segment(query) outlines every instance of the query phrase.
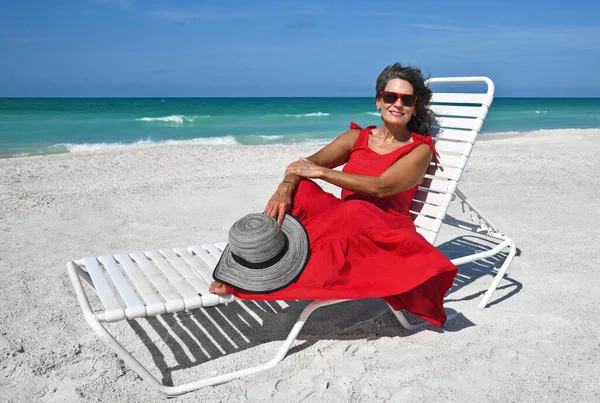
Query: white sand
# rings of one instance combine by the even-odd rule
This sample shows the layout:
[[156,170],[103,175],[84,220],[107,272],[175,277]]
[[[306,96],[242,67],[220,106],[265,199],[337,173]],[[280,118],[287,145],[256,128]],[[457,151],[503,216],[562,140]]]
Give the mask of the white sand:
[[[480,313],[475,306],[493,277],[475,270],[490,268],[490,263],[462,267],[459,285],[448,294],[446,307],[462,314],[443,328],[408,332],[399,327],[380,300],[356,301],[325,308],[306,325],[290,355],[274,370],[178,397],[178,401],[229,402],[378,402],[419,401],[460,402],[468,401],[513,402],[529,401],[600,402],[598,382],[600,375],[600,324],[598,317],[600,290],[598,233],[600,129],[536,132],[523,136],[479,140],[460,187],[504,233],[514,237],[520,252],[492,301],[492,306]],[[261,211],[289,162],[314,151],[314,146],[289,146],[141,146],[131,149],[0,160],[0,401],[108,401],[148,402],[165,400],[119,361],[85,323],[64,266],[68,260],[87,256],[225,240],[228,226],[247,212]],[[200,327],[210,332],[211,321],[199,310],[175,320],[174,315],[111,325],[109,330],[160,377],[180,384],[228,368],[267,359],[285,335],[305,303],[293,302],[280,314],[262,312],[267,304],[251,305],[264,326],[251,319],[238,323],[250,343],[238,335],[231,336],[238,352],[223,338],[217,340],[225,355],[206,338]],[[464,239],[459,232],[443,231],[439,242],[447,253],[455,253],[447,241]],[[479,236],[470,239],[485,245]]]

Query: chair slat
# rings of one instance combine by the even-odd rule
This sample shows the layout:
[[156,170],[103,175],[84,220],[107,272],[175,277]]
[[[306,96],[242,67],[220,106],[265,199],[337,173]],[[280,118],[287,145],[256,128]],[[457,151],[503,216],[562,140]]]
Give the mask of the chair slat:
[[426,174],[434,176],[440,178],[450,179],[458,181],[463,171],[462,169],[454,167],[443,167],[439,166],[436,168],[435,164],[432,163],[426,172]]
[[443,179],[431,178],[425,177],[423,183],[419,186],[425,188],[439,192],[446,192],[450,181]]
[[214,244],[218,249],[222,252],[228,244],[228,242],[218,242]]
[[433,111],[436,116],[445,116],[468,117],[473,117],[484,118],[487,112],[487,108],[483,108],[480,106],[465,106],[443,105],[431,105],[430,109]]
[[432,244],[434,243],[438,233],[430,231],[426,229],[417,227],[416,229],[417,233],[421,234],[428,242]]
[[425,216],[412,213],[411,214],[414,223],[416,227],[425,229],[433,232],[438,233],[440,228],[442,224],[442,220],[432,218]]
[[440,206],[438,205],[443,205],[446,195],[447,194],[442,193],[430,192],[425,189],[419,188],[412,199],[421,202],[426,202],[429,204]]
[[196,293],[204,294],[208,294],[208,283],[188,264],[187,259],[181,257],[172,250],[164,249],[158,250],[169,262],[187,281],[195,289]]
[[457,142],[440,139],[435,142],[435,147],[439,154],[448,153],[460,154],[468,156],[470,153],[473,147],[471,143],[463,142]]
[[438,93],[434,92],[432,96],[432,103],[444,103],[473,104],[478,104],[482,105],[486,100],[487,94],[459,93]]
[[87,257],[83,259],[83,261],[85,267],[92,280],[95,289],[105,310],[104,317],[105,315],[105,321],[112,322],[120,320],[125,318],[125,313],[103,273],[95,257]]
[[217,262],[221,257],[222,251],[221,251],[213,244],[202,244],[201,246],[208,252],[217,259]]
[[471,130],[477,131],[479,132],[482,126],[483,122],[481,119],[476,118],[472,119],[468,118],[441,117],[440,117],[436,119],[435,126],[443,128],[449,128]]
[[439,206],[423,203],[412,203],[410,208],[410,212],[416,214],[420,215],[424,215],[439,219],[443,219],[446,213],[445,209],[444,209]]
[[221,296],[210,293],[208,289],[210,284],[213,280],[212,275],[213,269],[207,265],[204,261],[197,256],[193,254],[188,250],[184,248],[177,248],[173,251],[186,261],[201,279],[202,285],[198,284],[198,289],[203,301],[203,307],[207,307],[217,305],[232,300],[232,296]]
[[439,160],[439,165],[464,169],[467,161],[467,157],[462,155],[441,154]]
[[97,259],[105,268],[126,306],[125,313],[128,319],[132,319],[142,317],[146,315],[146,310],[144,305],[131,286],[123,274],[117,263],[112,256],[99,256]]
[[199,257],[200,257],[213,271],[216,266],[218,262],[218,259],[217,259],[203,248],[201,245],[193,245],[188,248],[188,250],[192,251],[193,253]]
[[438,128],[434,130],[433,139],[443,139],[461,141],[467,142],[473,144],[476,140],[478,133],[477,131],[469,131],[459,130],[444,128]]
[[171,284],[167,282],[156,267],[153,262],[151,262],[143,252],[135,252],[130,254],[130,256],[139,266],[155,288],[158,290],[165,302],[165,305],[167,312],[176,312],[185,309],[185,304],[180,294],[175,290]]
[[159,251],[148,251],[144,254],[151,259],[162,272],[173,286],[181,295],[185,305],[185,309],[193,309],[202,306],[202,299],[188,282],[184,278],[175,267],[172,266],[163,256]]
[[119,263],[133,284],[141,298],[143,299],[146,306],[146,311],[149,316],[154,316],[166,312],[166,308],[162,300],[150,284],[148,279],[141,271],[138,265],[133,262],[128,254],[119,254],[114,256],[115,260]]
[[177,248],[173,251],[184,259],[202,279],[208,286],[212,280],[212,274],[214,270],[213,267],[209,266],[206,262],[185,248]]

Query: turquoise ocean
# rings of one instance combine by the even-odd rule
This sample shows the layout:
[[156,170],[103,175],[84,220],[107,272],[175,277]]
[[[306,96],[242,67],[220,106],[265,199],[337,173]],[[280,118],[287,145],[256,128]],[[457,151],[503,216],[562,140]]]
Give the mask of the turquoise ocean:
[[[115,147],[128,147],[136,144],[169,143],[258,145],[263,144],[324,143],[348,129],[351,120],[362,126],[378,124],[380,120],[372,98],[54,98],[0,98],[0,158],[97,150]],[[600,99],[584,98],[580,99],[524,98],[495,98],[481,134],[508,133],[573,128],[600,128]]]

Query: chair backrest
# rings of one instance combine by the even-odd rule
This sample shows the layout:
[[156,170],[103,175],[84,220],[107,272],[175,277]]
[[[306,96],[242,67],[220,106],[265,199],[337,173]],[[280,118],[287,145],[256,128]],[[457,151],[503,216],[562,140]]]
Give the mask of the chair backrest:
[[482,83],[487,85],[487,93],[449,92],[434,92],[431,107],[436,117],[436,124],[432,136],[437,150],[440,156],[438,169],[433,162],[425,175],[425,181],[419,188],[413,200],[410,208],[417,231],[433,244],[439,232],[446,213],[471,152],[472,148],[485,120],[494,95],[494,84],[488,77],[457,77],[455,78],[433,78],[428,81],[428,85],[450,84],[454,88],[462,84]]

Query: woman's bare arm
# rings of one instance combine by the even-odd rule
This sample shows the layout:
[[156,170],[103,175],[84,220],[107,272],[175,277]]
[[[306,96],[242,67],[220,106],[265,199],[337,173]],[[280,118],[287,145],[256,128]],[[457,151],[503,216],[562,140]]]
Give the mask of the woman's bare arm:
[[396,162],[379,176],[372,176],[360,175],[342,172],[318,165],[307,159],[302,159],[289,166],[286,174],[309,178],[318,178],[356,193],[381,198],[402,192],[413,187],[421,182],[431,161],[432,153],[430,148],[425,143],[417,147]]
[[[351,151],[358,138],[360,130],[348,130],[339,136],[329,144],[315,153],[308,157],[306,159],[319,166],[327,168],[335,168],[347,162]],[[284,182],[292,182],[293,189],[303,177],[292,174],[287,174],[284,178]]]
[[[305,159],[312,164],[327,169],[334,168],[345,163],[348,159],[353,146],[358,138],[360,130],[350,130],[342,134],[329,144],[314,154]],[[265,207],[264,213],[276,218],[278,224],[281,224],[287,211],[291,208],[294,189],[303,177],[286,171],[286,175]]]

